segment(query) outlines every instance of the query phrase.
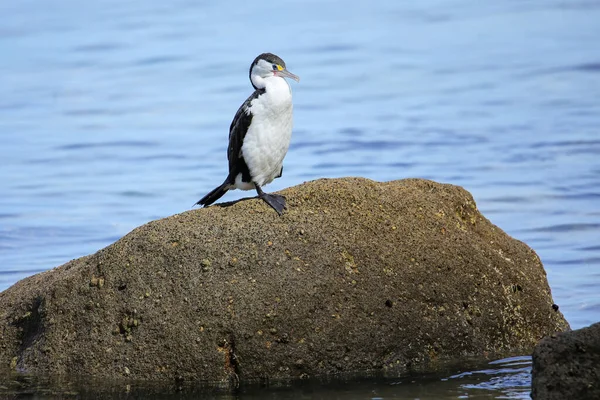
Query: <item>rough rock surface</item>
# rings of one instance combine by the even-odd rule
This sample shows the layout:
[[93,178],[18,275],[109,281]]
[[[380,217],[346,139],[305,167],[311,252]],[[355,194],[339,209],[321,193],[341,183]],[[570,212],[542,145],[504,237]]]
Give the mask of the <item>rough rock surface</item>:
[[414,179],[380,183],[360,178],[321,179],[284,190],[289,210],[281,217],[260,200],[252,199],[227,205],[192,210],[144,225],[97,253],[22,280],[0,294],[0,364],[33,373],[51,373],[116,378],[234,382],[240,379],[285,379],[331,373],[388,369],[431,368],[441,361],[530,351],[543,336],[569,328],[561,313],[555,310],[543,266],[533,250],[503,232],[480,214],[471,195],[461,187]]
[[573,331],[552,335],[543,339],[534,349],[533,356],[532,398],[541,400],[550,399],[564,400],[569,399],[600,399],[600,322],[589,327]]

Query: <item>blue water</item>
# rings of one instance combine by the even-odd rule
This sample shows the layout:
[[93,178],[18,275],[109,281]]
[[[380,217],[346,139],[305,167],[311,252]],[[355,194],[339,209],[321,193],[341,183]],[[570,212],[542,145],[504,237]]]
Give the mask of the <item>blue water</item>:
[[[148,221],[184,211],[225,178],[228,126],[237,108],[252,91],[247,74],[250,61],[260,52],[271,51],[283,57],[291,71],[302,77],[299,85],[294,82],[295,130],[283,177],[266,188],[274,191],[320,177],[362,176],[381,181],[417,177],[461,185],[473,194],[482,213],[498,226],[535,249],[544,263],[555,300],[574,329],[600,320],[600,29],[600,1],[546,0],[483,2],[472,0],[446,0],[358,2],[340,1],[227,2],[175,1],[167,2],[100,0],[84,3],[71,0],[41,1],[0,1],[0,291],[27,276],[97,251]],[[241,198],[249,193],[231,192],[224,200]]]

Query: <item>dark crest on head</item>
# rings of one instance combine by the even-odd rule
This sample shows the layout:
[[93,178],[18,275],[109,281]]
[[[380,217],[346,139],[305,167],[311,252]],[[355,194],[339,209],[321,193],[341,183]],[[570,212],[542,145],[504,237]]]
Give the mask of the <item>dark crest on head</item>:
[[281,65],[284,69],[286,67],[285,63],[281,58],[274,54],[270,53],[263,53],[261,54],[255,58],[250,67],[249,73],[249,77],[251,77],[252,72],[252,68],[257,64],[260,59],[264,60],[269,63]]

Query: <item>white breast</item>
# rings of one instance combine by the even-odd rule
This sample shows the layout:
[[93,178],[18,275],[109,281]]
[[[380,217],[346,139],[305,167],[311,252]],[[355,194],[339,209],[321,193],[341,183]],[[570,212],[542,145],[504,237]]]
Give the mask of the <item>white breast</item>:
[[280,173],[282,166],[283,160],[288,150],[291,138],[293,121],[293,111],[291,90],[285,79],[278,77],[265,79],[266,86],[264,94],[252,101],[250,109],[253,115],[252,121],[243,143],[242,153],[254,182],[261,186],[265,185],[273,181]]

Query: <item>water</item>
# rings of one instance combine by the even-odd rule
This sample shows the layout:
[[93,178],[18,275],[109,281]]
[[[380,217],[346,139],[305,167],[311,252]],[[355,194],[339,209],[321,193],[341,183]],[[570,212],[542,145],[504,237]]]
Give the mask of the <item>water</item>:
[[[227,129],[236,109],[251,91],[246,71],[252,58],[267,50],[284,57],[290,70],[303,78],[299,84],[292,82],[295,106],[295,130],[283,177],[267,187],[276,190],[321,177],[361,176],[382,181],[416,176],[463,186],[472,193],[485,217],[536,250],[544,263],[555,300],[574,329],[600,321],[600,1],[546,0],[483,2],[471,0],[404,2],[293,1],[260,3],[179,1],[164,2],[100,0],[88,3],[65,0],[44,4],[27,1],[0,3],[0,193],[0,291],[27,276],[99,250],[143,223],[187,210],[199,198],[222,181],[226,173]],[[485,388],[499,397],[514,384],[500,372],[499,388]],[[232,191],[224,200],[232,200],[248,194]]]
[[354,379],[346,378],[311,380],[266,387],[258,385],[241,386],[234,394],[226,390],[200,388],[196,386],[186,386],[175,389],[154,388],[148,383],[129,383],[111,384],[105,381],[99,383],[88,380],[80,383],[66,382],[47,382],[35,377],[19,375],[0,386],[0,395],[7,393],[28,399],[32,392],[37,393],[37,399],[71,398],[92,399],[161,399],[194,400],[199,398],[217,400],[244,400],[267,399],[288,400],[311,399],[375,400],[386,399],[418,399],[422,400],[463,399],[520,399],[529,398],[530,388],[530,357],[513,357],[485,364],[479,363],[468,363],[464,366],[470,370],[452,368],[448,368],[435,374],[405,376],[398,378],[389,378],[377,377]]

